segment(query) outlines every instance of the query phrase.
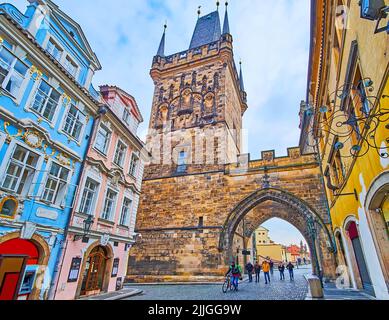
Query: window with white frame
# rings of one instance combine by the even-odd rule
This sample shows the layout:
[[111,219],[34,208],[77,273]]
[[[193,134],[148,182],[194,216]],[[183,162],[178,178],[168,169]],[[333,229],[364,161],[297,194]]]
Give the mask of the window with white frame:
[[129,111],[125,108],[123,114],[123,121],[128,125],[130,125],[131,115]]
[[120,221],[120,225],[125,226],[129,226],[130,220],[131,208],[132,202],[133,201],[128,198],[124,198],[121,214]]
[[42,200],[49,203],[59,206],[59,205],[63,204],[67,187],[68,185],[68,181],[70,170],[62,166],[61,166],[54,162],[52,162],[50,168],[42,197]]
[[130,167],[129,170],[129,174],[134,177],[136,176],[137,167],[139,162],[139,156],[137,154],[133,153],[131,157]]
[[107,154],[107,151],[109,143],[111,133],[110,132],[105,126],[101,125],[100,126],[97,132],[95,143],[94,147],[99,151],[103,153],[103,154]]
[[33,101],[31,107],[32,110],[44,118],[51,122],[57,109],[61,95],[59,92],[52,87],[45,81],[41,80],[39,87],[38,87]]
[[64,62],[64,66],[67,71],[74,77],[76,77],[78,67],[76,63],[68,56],[67,56]]
[[47,46],[46,50],[58,61],[60,61],[62,56],[63,50],[51,39],[50,39],[47,45]]
[[86,117],[84,113],[83,113],[72,103],[69,108],[66,117],[63,128],[63,131],[76,140],[79,142],[82,131],[84,125],[85,125],[86,121]]
[[110,221],[111,220],[112,220],[114,208],[115,208],[115,204],[117,195],[117,193],[110,189],[108,189],[105,200],[103,212],[101,216],[102,219]]
[[87,178],[83,191],[79,209],[79,212],[84,214],[91,215],[92,215],[92,211],[94,204],[96,200],[97,192],[99,185],[99,183],[89,178]]
[[3,180],[2,187],[7,190],[11,191],[19,195],[27,195],[31,187],[37,168],[39,157],[39,155],[17,144],[10,158],[7,166],[5,175]]
[[121,167],[123,167],[123,163],[125,158],[125,156],[127,149],[126,145],[123,142],[119,141],[118,141],[114,158],[114,163]]
[[29,67],[17,58],[9,51],[4,47],[4,46],[0,48],[0,84],[2,88],[9,92],[12,96],[17,97]]

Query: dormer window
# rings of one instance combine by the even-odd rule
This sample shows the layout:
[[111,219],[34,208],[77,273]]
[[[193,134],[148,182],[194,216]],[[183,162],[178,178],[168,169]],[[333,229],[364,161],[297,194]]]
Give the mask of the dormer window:
[[62,56],[63,50],[51,39],[50,39],[47,45],[47,52],[51,54],[57,61],[60,61]]
[[125,108],[123,114],[123,121],[128,125],[130,125],[131,116],[129,111]]
[[65,60],[64,65],[65,69],[74,77],[76,77],[77,72],[78,68],[77,64],[76,64],[68,55]]

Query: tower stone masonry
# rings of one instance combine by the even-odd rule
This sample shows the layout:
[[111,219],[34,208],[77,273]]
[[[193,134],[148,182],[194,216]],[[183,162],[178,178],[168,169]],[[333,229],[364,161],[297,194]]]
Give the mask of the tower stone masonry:
[[[168,56],[164,53],[166,36],[164,31],[157,54],[153,59],[151,74],[155,87],[147,143],[151,156],[150,163],[146,165],[136,229],[141,236],[130,252],[127,281],[134,282],[219,280],[226,270],[226,265],[232,259],[245,259],[240,255],[250,237],[244,226],[245,217],[254,224],[252,231],[268,219],[278,215],[298,227],[304,236],[308,237],[304,217],[309,214],[315,215],[318,221],[319,245],[322,266],[327,266],[328,276],[334,273],[333,256],[330,249],[332,242],[328,229],[328,219],[318,165],[314,155],[301,155],[299,148],[289,148],[287,157],[275,158],[274,151],[262,152],[262,160],[250,161],[250,156],[242,154],[242,118],[247,108],[247,96],[244,88],[242,68],[239,74],[234,61],[233,39],[230,33],[227,10],[222,29],[218,12],[215,11],[198,19],[188,50]],[[273,205],[282,206],[282,210],[266,210]],[[308,238],[310,249],[314,244]]]

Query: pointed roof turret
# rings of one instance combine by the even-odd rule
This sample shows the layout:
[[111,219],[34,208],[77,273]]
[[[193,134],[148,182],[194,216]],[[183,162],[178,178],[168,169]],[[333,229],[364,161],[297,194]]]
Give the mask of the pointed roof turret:
[[157,56],[164,57],[165,57],[165,38],[167,26],[167,23],[165,23],[164,28],[164,30],[159,47],[158,49]]
[[244,92],[245,91],[243,77],[242,67],[242,63],[240,60],[240,73],[239,80],[241,92],[242,91]]
[[220,19],[218,11],[215,11],[211,13],[202,17],[199,16],[196,25],[192,38],[189,49],[193,49],[219,40],[221,36],[221,26]]
[[223,34],[222,32],[223,36],[225,34],[230,34],[229,20],[228,17],[228,2],[227,0],[225,4],[226,6],[225,15],[223,27]]

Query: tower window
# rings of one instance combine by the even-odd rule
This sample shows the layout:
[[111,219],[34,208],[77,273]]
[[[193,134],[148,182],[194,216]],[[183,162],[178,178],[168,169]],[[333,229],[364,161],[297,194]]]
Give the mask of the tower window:
[[185,173],[187,168],[186,161],[187,157],[187,153],[185,151],[181,151],[179,154],[178,159],[178,165],[177,172],[180,173]]
[[199,227],[203,227],[204,225],[204,217],[199,217]]

